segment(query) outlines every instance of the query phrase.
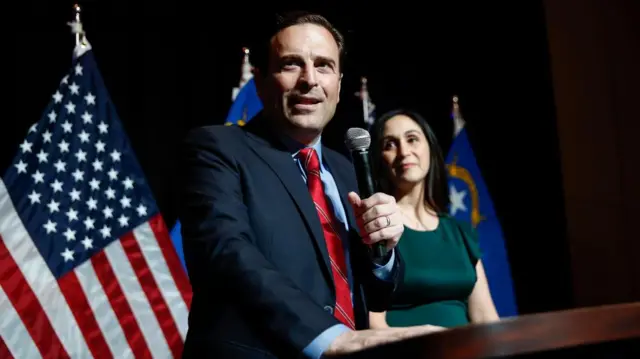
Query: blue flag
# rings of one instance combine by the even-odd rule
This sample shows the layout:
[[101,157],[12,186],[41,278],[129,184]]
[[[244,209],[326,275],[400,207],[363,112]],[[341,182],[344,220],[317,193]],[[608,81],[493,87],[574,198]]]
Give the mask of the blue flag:
[[482,261],[484,266],[491,294],[500,317],[507,317],[517,315],[517,308],[508,258],[500,223],[497,217],[488,191],[483,180],[470,143],[467,136],[457,103],[454,103],[454,118],[456,130],[456,135],[446,160],[447,166],[450,203],[450,214],[460,220],[471,223],[478,233],[480,245],[483,255]]
[[225,124],[228,125],[236,125],[243,126],[262,109],[262,104],[258,96],[254,80],[252,77],[240,90],[235,99],[229,111]]
[[184,258],[182,241],[181,232],[181,223],[177,220],[174,226],[169,233],[173,243],[175,249],[178,254],[183,267],[184,267],[186,271],[186,263]]
[[[234,125],[243,126],[262,109],[262,104],[258,96],[253,77],[245,83],[237,94],[227,116],[225,123],[225,125]],[[186,271],[186,263],[184,257],[181,232],[181,224],[179,220],[177,220],[170,233],[172,241],[180,257],[181,261]]]

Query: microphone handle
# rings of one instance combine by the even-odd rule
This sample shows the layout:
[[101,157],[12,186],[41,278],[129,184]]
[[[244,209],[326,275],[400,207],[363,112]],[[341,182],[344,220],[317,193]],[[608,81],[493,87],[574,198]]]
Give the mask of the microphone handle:
[[[353,165],[354,165],[358,184],[359,194],[361,198],[367,198],[371,196],[376,192],[372,172],[371,162],[368,150],[364,149],[365,150],[355,150],[351,152]],[[381,261],[386,257],[387,251],[384,243],[379,242],[372,244],[372,256],[374,261]]]

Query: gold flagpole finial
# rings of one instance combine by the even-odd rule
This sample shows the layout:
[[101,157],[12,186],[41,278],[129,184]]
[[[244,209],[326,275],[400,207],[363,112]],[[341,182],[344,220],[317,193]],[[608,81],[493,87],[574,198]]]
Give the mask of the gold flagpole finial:
[[79,23],[81,22],[80,17],[81,9],[79,5],[80,4],[76,4],[78,3],[74,4],[75,20],[78,24]]
[[456,112],[460,111],[459,110],[459,97],[456,95],[455,94],[452,98],[453,106],[453,110]]
[[452,112],[451,116],[452,115],[454,123],[454,139],[462,129],[464,127],[465,123],[462,117],[459,104],[459,97],[455,94],[452,99],[453,105]]
[[77,27],[78,30],[74,31],[75,32],[76,40],[76,44],[79,44],[86,45],[86,43],[84,35],[84,31],[81,25],[81,21],[80,17],[81,9],[80,5],[76,3],[73,7],[74,8],[75,16],[75,23]]

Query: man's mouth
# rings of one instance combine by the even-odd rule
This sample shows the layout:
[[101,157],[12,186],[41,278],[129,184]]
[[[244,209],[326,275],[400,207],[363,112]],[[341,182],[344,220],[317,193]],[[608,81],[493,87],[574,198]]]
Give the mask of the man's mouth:
[[317,104],[321,102],[321,100],[316,98],[310,97],[294,97],[292,101],[294,105],[313,105]]

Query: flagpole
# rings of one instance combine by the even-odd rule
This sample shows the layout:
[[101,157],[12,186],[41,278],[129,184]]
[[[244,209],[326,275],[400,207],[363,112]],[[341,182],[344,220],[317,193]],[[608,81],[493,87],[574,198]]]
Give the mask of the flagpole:
[[79,31],[75,31],[76,45],[77,47],[82,41],[82,45],[86,45],[85,41],[84,40],[83,32],[81,28],[81,21],[80,17],[81,9],[78,3],[74,4],[75,18],[75,23],[78,24],[80,30]]
[[364,122],[368,124],[369,110],[368,92],[367,83],[367,78],[363,76],[362,78],[361,76],[361,84],[362,102],[363,110]]
[[367,85],[368,79],[362,75],[361,80],[361,85],[360,90],[354,94],[359,97],[362,102],[363,116],[364,123],[371,127],[375,119],[373,113],[375,106],[371,100],[368,90]]
[[80,16],[81,10],[80,5],[76,3],[73,7],[74,11],[74,20],[67,23],[71,28],[72,33],[75,35],[75,40],[74,57],[78,58],[87,51],[91,49],[91,46],[88,41],[82,24]]
[[454,123],[454,132],[453,136],[454,138],[458,135],[465,125],[465,123],[460,111],[459,104],[459,97],[455,94],[452,99],[453,104],[452,115]]
[[238,87],[234,87],[232,90],[232,101],[234,101],[242,88],[253,76],[252,71],[252,67],[249,59],[250,51],[248,47],[243,47],[243,54],[244,52],[241,68],[241,75]]

